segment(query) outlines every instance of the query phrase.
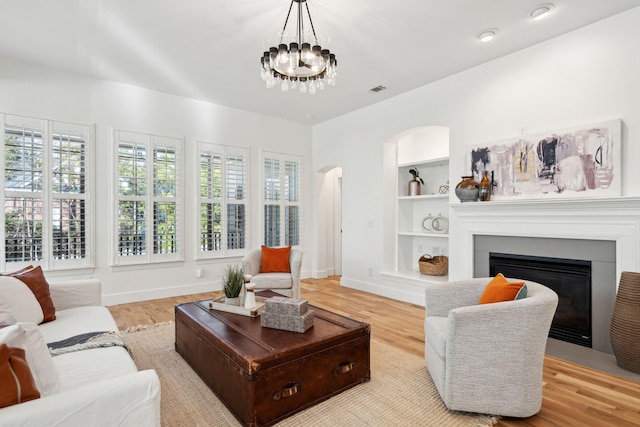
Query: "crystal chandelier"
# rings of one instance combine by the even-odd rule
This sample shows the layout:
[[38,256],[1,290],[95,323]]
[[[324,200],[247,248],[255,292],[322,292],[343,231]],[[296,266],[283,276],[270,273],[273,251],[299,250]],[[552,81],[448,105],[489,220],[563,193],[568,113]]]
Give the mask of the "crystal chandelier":
[[[315,94],[317,90],[322,90],[327,85],[334,86],[337,73],[337,62],[334,54],[328,49],[324,49],[319,45],[307,3],[306,12],[311,32],[305,32],[303,20],[304,16],[302,4],[308,0],[292,0],[282,31],[279,37],[279,43],[277,47],[273,46],[260,57],[261,67],[261,77],[265,82],[268,89],[280,84],[282,91],[299,88],[301,93]],[[297,20],[295,32],[295,37],[287,37],[286,30],[288,22],[294,3],[297,3]]]

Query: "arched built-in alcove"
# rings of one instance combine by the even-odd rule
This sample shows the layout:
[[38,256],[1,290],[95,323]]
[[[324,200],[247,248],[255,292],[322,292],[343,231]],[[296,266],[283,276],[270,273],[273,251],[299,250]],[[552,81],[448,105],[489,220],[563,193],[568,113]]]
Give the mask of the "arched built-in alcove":
[[[441,195],[439,189],[448,182],[449,128],[445,126],[423,126],[406,130],[389,139],[383,146],[384,189],[383,218],[384,223],[383,242],[383,273],[390,278],[408,279],[407,283],[419,283],[430,280],[444,280],[445,278],[434,279],[433,277],[421,275],[418,268],[418,259],[421,254],[436,251],[443,253],[448,251],[448,239],[446,233],[431,234],[422,230],[419,222],[430,214],[434,215],[441,214],[448,216],[448,195]],[[407,183],[412,177],[408,171],[416,167],[425,183],[421,187],[422,191],[420,196],[408,196]]]

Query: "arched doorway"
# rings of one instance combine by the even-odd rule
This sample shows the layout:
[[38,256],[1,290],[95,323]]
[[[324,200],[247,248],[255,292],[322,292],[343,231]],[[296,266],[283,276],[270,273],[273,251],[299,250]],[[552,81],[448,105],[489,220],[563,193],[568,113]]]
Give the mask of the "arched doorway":
[[315,275],[319,278],[337,275],[341,275],[342,271],[342,168],[338,166],[328,166],[318,170],[318,203],[317,208],[318,240],[318,254]]

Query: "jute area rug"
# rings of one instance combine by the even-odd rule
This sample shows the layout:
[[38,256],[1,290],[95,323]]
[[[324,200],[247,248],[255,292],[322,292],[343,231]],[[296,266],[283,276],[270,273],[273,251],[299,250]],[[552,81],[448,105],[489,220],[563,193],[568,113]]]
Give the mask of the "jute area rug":
[[[319,426],[323,427],[362,426],[490,426],[497,422],[495,418],[483,415],[448,411],[442,402],[421,358],[404,352],[384,343],[371,340],[371,381],[354,387],[332,398],[277,423],[277,427]],[[148,327],[132,328],[124,333],[124,340],[131,349],[138,369],[156,369],[161,382],[161,414],[163,426],[239,426],[240,423],[174,349],[174,326],[173,321]]]

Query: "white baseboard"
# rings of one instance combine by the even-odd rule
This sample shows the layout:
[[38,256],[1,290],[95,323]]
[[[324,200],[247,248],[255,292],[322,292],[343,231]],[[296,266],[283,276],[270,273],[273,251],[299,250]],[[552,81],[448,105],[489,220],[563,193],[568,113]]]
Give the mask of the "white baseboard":
[[415,291],[411,289],[400,289],[392,283],[385,284],[365,282],[354,279],[347,278],[343,276],[341,279],[341,285],[347,287],[371,293],[392,299],[418,305],[424,306],[424,288],[416,288]]
[[317,270],[319,271],[314,271],[310,277],[310,278],[317,279],[327,278],[328,276],[328,274],[326,270]]
[[219,280],[216,282],[201,283],[195,284],[190,284],[172,287],[129,292],[103,295],[102,302],[105,306],[135,302],[164,298],[201,293],[222,290]]

